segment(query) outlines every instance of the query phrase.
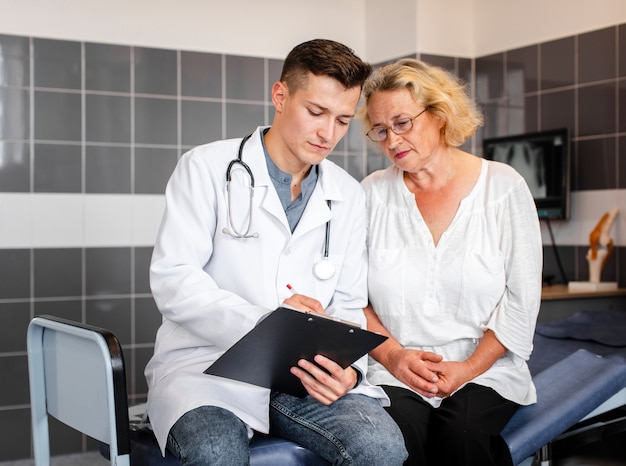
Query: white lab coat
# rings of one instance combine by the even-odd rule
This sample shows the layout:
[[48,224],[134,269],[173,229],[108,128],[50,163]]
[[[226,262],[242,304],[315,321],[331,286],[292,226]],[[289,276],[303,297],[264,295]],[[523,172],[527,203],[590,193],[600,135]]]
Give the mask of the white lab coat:
[[[219,406],[232,411],[253,430],[268,433],[269,390],[243,383],[207,375],[203,371],[256,324],[262,316],[279,306],[291,293],[285,286],[289,283],[301,293],[318,299],[330,314],[366,325],[362,309],[367,303],[367,263],[365,241],[366,216],[363,191],[357,181],[330,161],[320,163],[318,181],[300,221],[292,235],[280,201],[268,173],[261,141],[262,128],[258,128],[245,145],[242,160],[250,166],[255,179],[251,232],[259,233],[257,238],[235,239],[222,231],[227,225],[227,200],[225,174],[228,163],[237,156],[240,139],[220,141],[195,148],[182,156],[166,188],[166,208],[155,246],[151,267],[151,285],[154,298],[163,317],[163,322],[157,333],[154,354],[145,371],[149,389],[148,414],[159,444],[164,452],[168,431],[185,412],[203,405]],[[232,221],[239,232],[245,231],[249,209],[249,177],[241,166],[237,164],[232,169],[231,198]],[[313,263],[322,257],[326,222],[332,217],[329,257],[336,266],[335,276],[328,280],[319,280],[313,273]],[[389,400],[380,388],[372,386],[365,380],[353,391],[378,398],[384,406]],[[367,358],[363,357],[356,364],[365,375]],[[326,199],[332,200],[332,211],[327,207]]]

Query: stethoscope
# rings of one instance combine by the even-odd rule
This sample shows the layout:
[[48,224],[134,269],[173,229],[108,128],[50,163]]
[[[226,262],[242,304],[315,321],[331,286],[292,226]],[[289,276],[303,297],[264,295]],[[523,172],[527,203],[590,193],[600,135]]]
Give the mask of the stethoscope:
[[[222,229],[223,233],[237,239],[258,238],[259,236],[258,232],[250,233],[252,221],[253,207],[253,200],[255,184],[254,176],[251,169],[242,159],[242,155],[244,146],[253,133],[244,137],[241,142],[238,151],[238,156],[230,162],[227,168],[226,173],[227,205],[227,220],[228,226]],[[235,228],[232,222],[231,201],[231,192],[230,188],[231,178],[231,172],[235,164],[240,165],[247,173],[250,179],[249,210],[248,221],[246,231],[242,233]],[[327,220],[325,230],[325,238],[322,258],[314,264],[313,270],[316,277],[322,280],[330,279],[335,274],[335,265],[329,260],[330,224],[330,220]],[[331,201],[327,199],[327,206],[331,209]]]

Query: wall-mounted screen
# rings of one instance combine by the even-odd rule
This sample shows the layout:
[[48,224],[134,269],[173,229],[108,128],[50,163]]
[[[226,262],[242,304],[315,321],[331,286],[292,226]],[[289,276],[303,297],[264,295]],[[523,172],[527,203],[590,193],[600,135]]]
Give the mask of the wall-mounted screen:
[[570,187],[570,142],[567,128],[547,131],[496,138],[484,139],[483,144],[483,156],[487,159],[506,163],[514,167],[526,180],[535,201],[539,217],[543,219],[569,219]]

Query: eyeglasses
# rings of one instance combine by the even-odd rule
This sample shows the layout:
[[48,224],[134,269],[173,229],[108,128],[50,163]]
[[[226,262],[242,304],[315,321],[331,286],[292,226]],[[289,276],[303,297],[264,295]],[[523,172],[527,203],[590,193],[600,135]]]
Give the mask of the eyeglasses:
[[411,130],[413,126],[413,120],[417,119],[421,115],[431,107],[427,107],[414,117],[400,119],[394,122],[391,126],[387,127],[377,126],[370,129],[366,134],[367,137],[374,142],[382,142],[386,140],[388,135],[388,130],[391,130],[394,134],[399,135],[403,134]]

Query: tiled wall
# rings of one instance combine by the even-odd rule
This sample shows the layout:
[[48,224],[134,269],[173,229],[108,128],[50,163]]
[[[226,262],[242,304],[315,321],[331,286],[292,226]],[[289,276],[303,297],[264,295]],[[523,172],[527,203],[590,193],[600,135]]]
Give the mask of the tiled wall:
[[[191,146],[226,137],[239,137],[261,124],[269,124],[273,114],[268,90],[279,75],[280,60],[0,35],[0,193],[11,193],[124,195],[161,195],[179,154]],[[573,137],[572,189],[626,189],[626,29],[624,25],[475,59],[421,55],[423,60],[445,67],[473,84],[473,91],[486,114],[486,125],[466,147],[480,154],[481,138],[567,126]],[[0,249],[0,434],[0,461],[31,457],[30,418],[25,333],[32,316],[47,313],[106,327],[119,336],[125,352],[129,390],[132,400],[143,401],[146,391],[143,368],[152,351],[153,340],[160,318],[149,293],[148,266],[152,246],[88,247]],[[360,126],[356,123],[330,158],[348,170],[357,179],[388,164],[383,157],[366,150]],[[93,442],[54,422],[52,428],[53,455],[96,448]],[[570,280],[586,278],[585,245],[558,247]],[[617,267],[626,260],[623,246],[609,262],[604,280],[616,279],[626,287],[626,271]],[[559,277],[551,249],[545,247],[546,271]]]

